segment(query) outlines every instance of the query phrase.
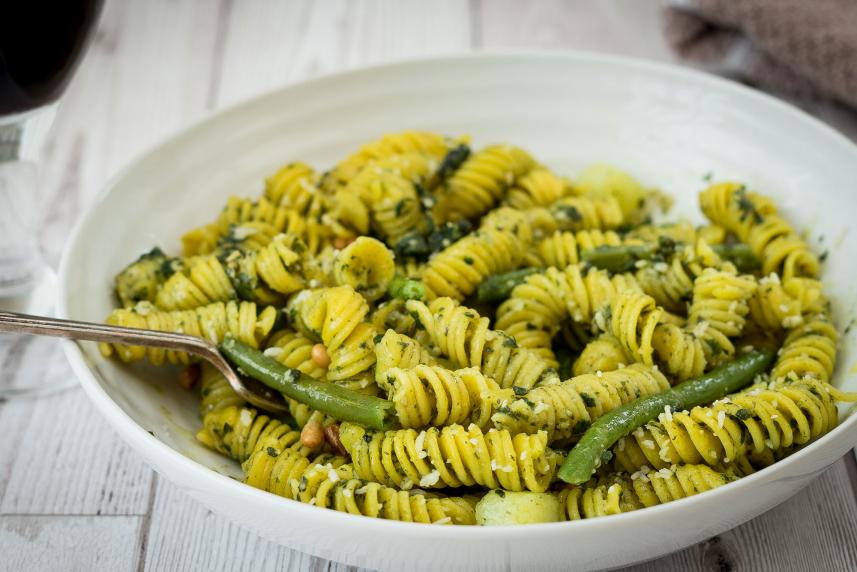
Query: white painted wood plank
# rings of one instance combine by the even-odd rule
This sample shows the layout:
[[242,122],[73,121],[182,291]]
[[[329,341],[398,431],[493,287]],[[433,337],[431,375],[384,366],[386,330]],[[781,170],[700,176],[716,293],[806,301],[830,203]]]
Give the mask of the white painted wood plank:
[[332,572],[343,572],[357,569],[332,562],[328,568],[328,561],[288,549],[267,541],[212,513],[188,497],[180,490],[168,483],[159,484],[157,499],[154,506],[144,559],[145,570],[221,570],[257,572],[271,571],[328,570]]
[[134,570],[136,560],[140,517],[94,517],[2,516],[0,520],[0,572],[40,572],[48,570],[59,570],[71,572],[117,572]]
[[367,1],[325,0],[314,2],[304,0],[288,2],[261,1],[237,2],[232,5],[229,14],[216,100],[219,106],[231,103],[280,85],[355,66],[393,59],[463,51],[470,47],[470,13],[468,3],[460,0],[422,1],[375,0]]
[[[0,409],[0,443],[0,456],[3,460],[0,471],[0,514],[138,515],[145,513],[150,492],[152,472],[139,456],[126,447],[93,407],[81,389],[75,389],[36,400],[17,400],[4,404]],[[60,363],[63,368],[62,375],[72,375],[65,364],[52,359],[47,370]],[[30,375],[38,375],[36,366],[28,369]],[[39,364],[38,357],[29,356],[30,363]]]
[[659,11],[661,3],[657,0],[616,0],[596,2],[589,0],[542,0],[535,2],[521,2],[513,0],[480,0],[477,5],[480,12],[480,46],[487,48],[510,47],[581,49],[668,61],[674,60],[660,32]]

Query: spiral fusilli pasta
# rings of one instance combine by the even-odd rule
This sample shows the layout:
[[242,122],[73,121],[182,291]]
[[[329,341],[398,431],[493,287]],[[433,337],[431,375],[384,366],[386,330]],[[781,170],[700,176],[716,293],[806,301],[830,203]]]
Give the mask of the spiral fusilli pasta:
[[428,305],[417,301],[408,301],[407,308],[416,314],[421,325],[434,345],[458,367],[475,367],[480,369],[484,375],[493,379],[503,388],[515,386],[529,388],[548,377],[556,377],[556,373],[536,354],[518,347],[514,339],[500,332],[488,328],[488,319],[480,317],[474,310],[458,305],[454,300],[447,298],[437,298]]
[[[272,330],[277,320],[277,310],[271,306],[258,311],[255,303],[230,301],[226,303],[219,302],[189,310],[168,312],[156,310],[151,304],[142,302],[130,309],[116,309],[107,317],[106,323],[113,325],[187,334],[205,338],[215,343],[221,343],[228,334],[253,347],[259,347]],[[103,355],[109,356],[115,353],[124,362],[146,359],[157,366],[165,362],[187,364],[191,358],[184,352],[159,348],[102,343],[100,347]]]
[[461,497],[449,497],[416,491],[399,490],[374,483],[352,478],[352,470],[341,457],[325,455],[310,459],[293,451],[279,452],[273,450],[256,452],[243,466],[247,476],[245,483],[281,496],[317,506],[357,515],[409,522],[464,525],[475,524],[475,515],[472,501]]
[[655,506],[704,492],[724,485],[738,478],[733,473],[717,471],[706,465],[676,465],[658,470],[643,469],[629,476],[614,476],[603,482],[588,483],[581,486],[563,489],[557,494],[563,507],[564,519],[575,520],[618,514],[646,507]]
[[756,193],[750,192],[742,185],[735,183],[723,183],[713,185],[700,194],[700,205],[704,214],[714,223],[736,234],[739,239],[747,243],[762,260],[762,270],[764,274],[779,273],[785,280],[794,276],[816,277],[820,264],[817,256],[812,253],[807,245],[787,222],[777,214],[777,209],[770,200]]
[[[216,217],[182,236],[182,256],[154,248],[123,268],[114,281],[119,307],[105,319],[110,324],[189,334],[220,343],[224,355],[283,394],[287,406],[270,415],[247,404],[218,370],[179,351],[102,343],[102,353],[123,361],[182,364],[179,388],[199,387],[200,443],[241,463],[248,485],[297,501],[352,514],[418,523],[489,524],[514,511],[515,522],[558,519],[576,520],[637,510],[711,490],[769,465],[814,441],[837,425],[838,402],[857,401],[857,396],[834,388],[838,318],[817,277],[822,261],[768,198],[734,183],[715,183],[698,196],[709,225],[697,227],[686,221],[654,223],[671,199],[616,167],[596,163],[569,179],[516,146],[501,144],[472,147],[468,137],[451,138],[425,130],[381,135],[328,169],[291,161],[270,174],[256,197],[231,196]],[[690,410],[652,412],[654,400],[636,401],[703,375],[663,401],[697,390],[744,387],[717,401],[681,400]],[[566,470],[592,451],[591,464],[570,478]],[[755,363],[755,381],[734,373]],[[557,470],[569,449],[568,465]]]
[[538,387],[526,392],[517,392],[510,390],[494,393],[495,411],[491,419],[495,428],[509,431],[513,434],[545,432],[551,442],[582,435],[594,419],[612,409],[641,397],[661,392],[669,388],[669,383],[663,375],[655,369],[637,363],[614,371],[580,375],[560,383]]
[[383,433],[367,433],[358,426],[342,424],[341,441],[351,455],[355,473],[359,478],[405,489],[416,488],[437,488],[479,485],[513,491],[529,490],[540,492],[546,490],[552,479],[561,456],[547,447],[547,434],[543,432],[531,435],[521,434],[513,436],[506,430],[491,430],[485,433],[474,424],[469,426],[449,425],[442,428],[431,427],[419,432],[413,429],[405,429]]
[[468,424],[472,423],[481,428],[486,428],[492,412],[491,394],[500,389],[496,382],[486,377],[476,368],[469,368],[453,371],[441,366],[418,365],[409,369],[394,368],[386,371],[386,385],[390,386],[389,399],[395,404],[399,422],[403,428],[420,428],[428,426],[441,426],[453,424]]

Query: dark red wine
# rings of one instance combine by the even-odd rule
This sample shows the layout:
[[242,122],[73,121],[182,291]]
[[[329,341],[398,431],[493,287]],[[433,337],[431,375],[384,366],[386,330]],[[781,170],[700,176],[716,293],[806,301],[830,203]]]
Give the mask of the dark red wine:
[[70,79],[83,53],[102,6],[103,0],[8,0],[0,11],[0,116],[19,113],[51,103],[59,97]]

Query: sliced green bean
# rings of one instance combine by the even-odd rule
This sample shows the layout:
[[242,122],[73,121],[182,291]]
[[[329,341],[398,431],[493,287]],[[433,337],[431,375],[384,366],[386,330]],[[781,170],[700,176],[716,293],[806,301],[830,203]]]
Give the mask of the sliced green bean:
[[761,268],[761,261],[752,250],[749,245],[742,243],[736,243],[732,244],[727,244],[713,245],[712,248],[721,258],[731,261],[736,267],[739,272],[752,272]]
[[500,302],[508,298],[515,287],[524,282],[527,277],[534,274],[544,272],[544,268],[526,268],[503,274],[495,275],[488,278],[479,285],[477,292],[477,299],[481,302],[490,302],[495,303]]
[[372,429],[385,430],[395,427],[396,416],[393,402],[383,399],[358,393],[333,384],[320,382],[309,377],[294,369],[288,368],[272,358],[232,337],[228,336],[218,348],[244,374],[259,381],[290,398],[341,421],[351,421]]
[[627,245],[613,246],[603,245],[592,249],[581,251],[581,260],[586,263],[597,268],[606,270],[613,273],[620,273],[633,271],[638,260],[651,260],[658,251],[657,245]]
[[[659,245],[649,244],[641,245],[627,245],[611,246],[605,245],[590,249],[581,252],[581,260],[595,267],[614,273],[630,272],[635,269],[637,261],[644,260],[649,261],[663,255],[663,250]],[[751,272],[761,267],[761,262],[748,245],[741,243],[715,245],[711,247],[720,257],[733,263],[739,272]]]
[[569,453],[558,473],[558,477],[565,482],[578,485],[590,479],[601,461],[603,454],[621,438],[656,418],[668,406],[675,411],[685,410],[717,400],[750,384],[755,376],[767,370],[774,360],[774,352],[767,350],[754,350],[695,379],[686,381],[665,392],[638,399],[611,411],[595,421]]
[[397,274],[391,282],[388,288],[388,293],[392,298],[396,298],[404,300],[420,300],[425,298],[425,287],[423,283],[417,280],[411,279]]

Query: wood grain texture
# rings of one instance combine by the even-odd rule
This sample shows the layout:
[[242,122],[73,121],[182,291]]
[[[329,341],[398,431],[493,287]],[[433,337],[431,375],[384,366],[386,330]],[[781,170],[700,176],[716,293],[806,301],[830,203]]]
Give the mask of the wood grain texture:
[[481,14],[480,39],[482,48],[508,47],[588,50],[641,57],[663,61],[674,60],[660,32],[658,3],[650,0],[616,0],[608,2],[594,2],[587,0],[541,0],[537,2],[520,2],[513,0],[479,0],[477,7]]
[[136,560],[137,531],[140,524],[140,517],[44,516],[7,516],[0,519],[0,572],[7,572],[59,570],[71,572],[89,572],[97,570],[114,571],[133,571]]
[[[206,113],[280,85],[355,66],[414,56],[459,52],[472,48],[541,47],[597,50],[664,61],[673,60],[659,33],[657,0],[564,1],[464,0],[435,1],[357,0],[156,0],[108,3],[90,53],[71,84],[58,114],[54,134],[45,151],[43,243],[51,261],[56,261],[70,227],[108,178],[140,151]],[[79,389],[39,400],[0,404],[0,570],[80,569],[85,570],[350,570],[354,569],[276,546],[206,510],[148,469],[108,428]],[[791,501],[742,526],[668,557],[628,569],[636,572],[660,570],[722,571],[729,570],[857,570],[857,505],[852,487],[857,470],[851,455],[834,466]],[[0,359],[0,373],[5,376],[54,378],[72,375],[56,345],[23,344]],[[856,117],[829,105],[817,113],[857,135]]]
[[216,99],[219,107],[277,86],[356,66],[401,58],[464,51],[470,47],[470,15],[468,3],[457,0],[444,0],[433,2],[402,2],[395,0],[352,1],[344,0],[326,0],[319,2],[235,2],[226,15],[222,66],[218,73]]
[[328,565],[328,561],[294,551],[267,541],[214,514],[186,496],[183,492],[168,483],[164,483],[159,488],[152,515],[151,526],[148,537],[148,548],[139,569],[156,571],[165,570],[227,570],[255,572],[270,571],[328,570],[332,572],[355,571],[355,568],[336,563]]
[[[0,405],[0,432],[4,437],[0,446],[0,514],[139,515],[145,512],[152,472],[140,458],[124,446],[93,407],[80,388],[35,400],[18,400]],[[18,374],[49,380],[73,376],[55,340],[41,340],[37,343],[24,345],[20,353],[20,368]]]

